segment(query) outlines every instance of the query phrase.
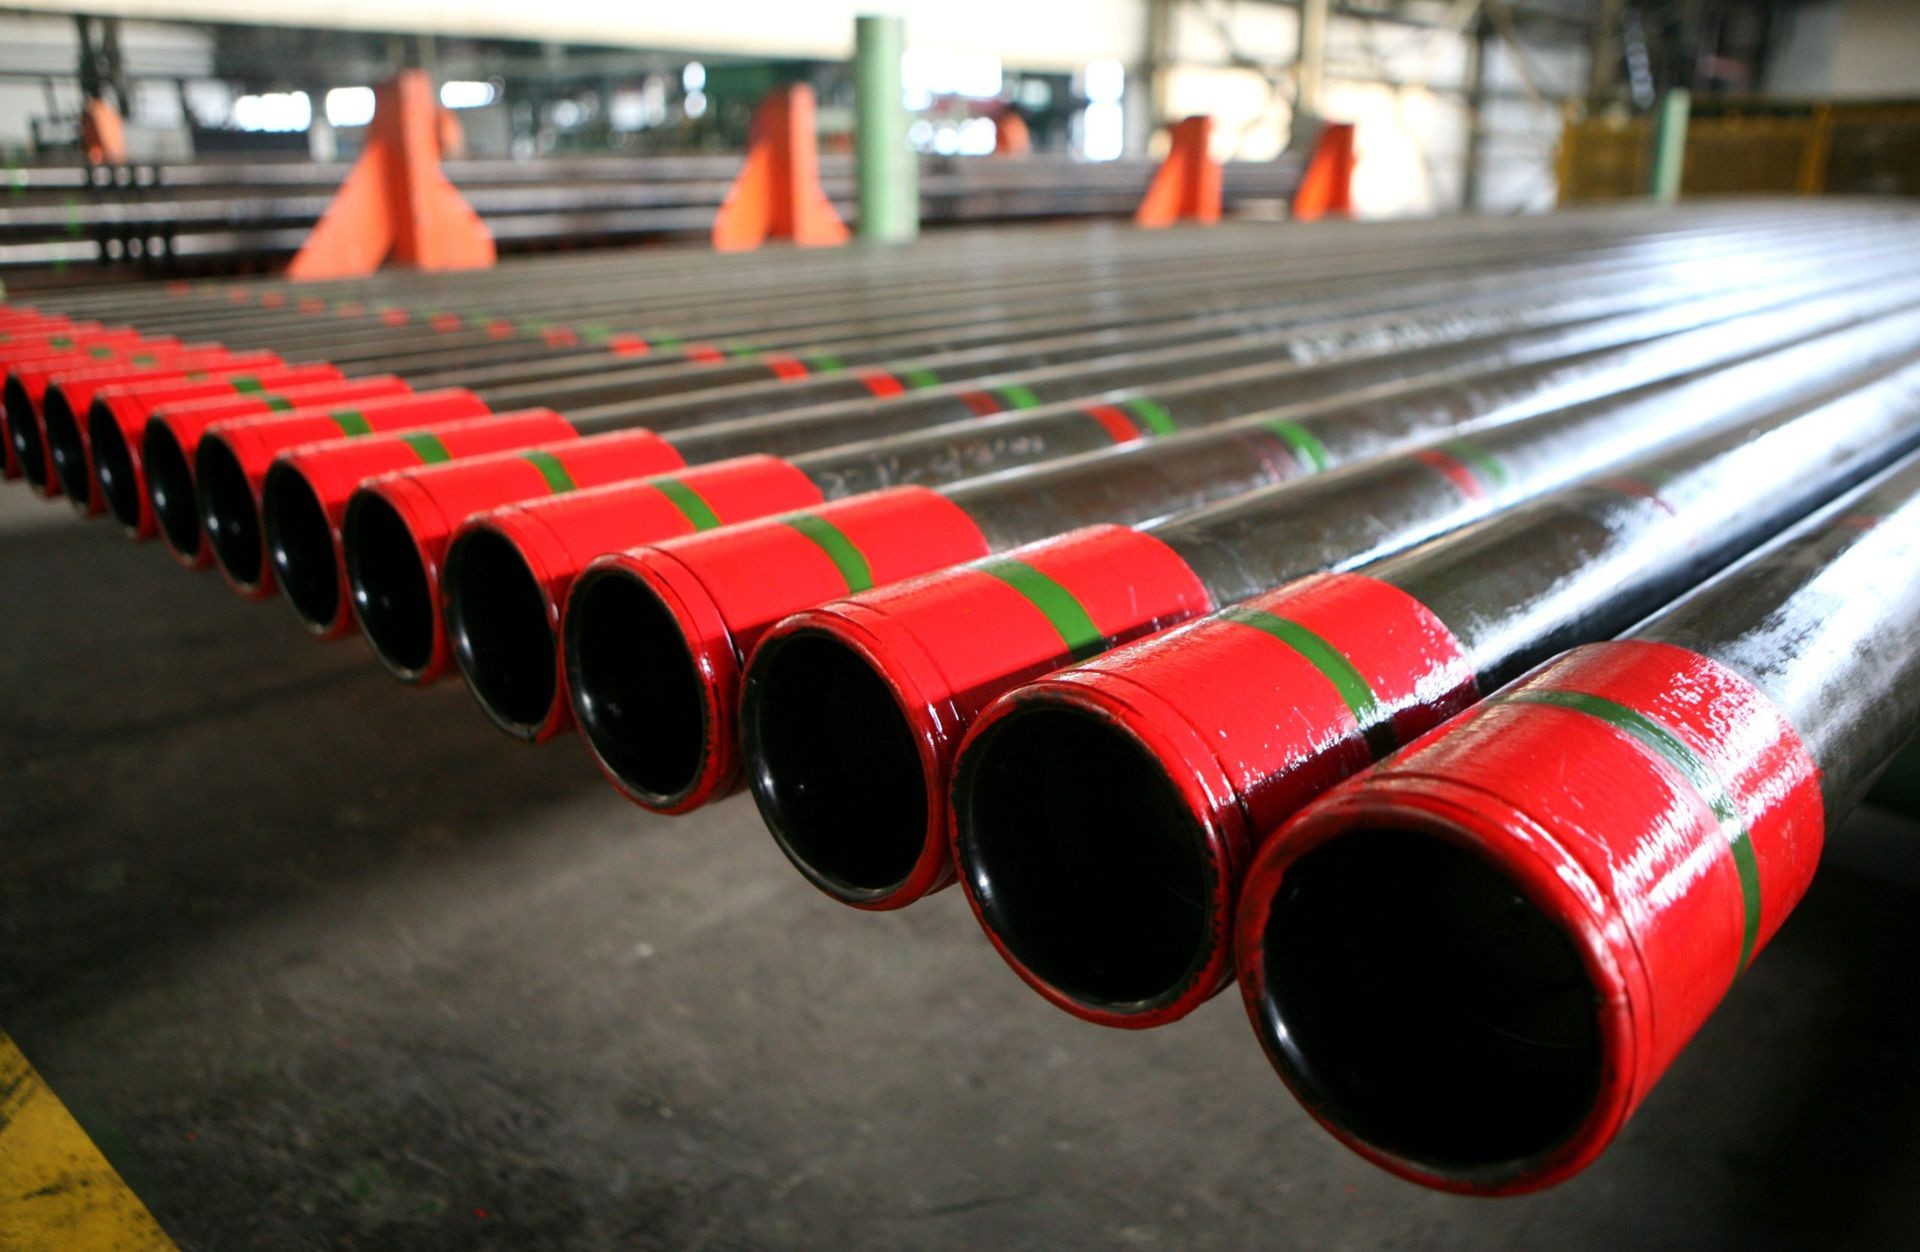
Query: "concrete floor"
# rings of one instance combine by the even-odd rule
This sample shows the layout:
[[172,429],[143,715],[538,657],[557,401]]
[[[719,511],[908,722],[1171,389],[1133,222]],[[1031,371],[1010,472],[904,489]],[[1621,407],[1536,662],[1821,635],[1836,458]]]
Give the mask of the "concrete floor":
[[1231,999],[1155,1034],[1105,1032],[1050,1010],[1000,965],[952,891],[902,915],[865,916],[826,902],[790,872],[741,798],[678,822],[652,818],[613,795],[571,741],[531,751],[493,732],[457,685],[413,693],[374,670],[360,645],[314,646],[278,603],[254,604],[13,485],[0,495],[0,1020],[180,1243],[189,1249],[1112,1247],[1601,1247],[1909,1244],[1920,1218],[1920,1092],[1911,1075],[1920,1032],[1920,844],[1911,825],[1871,812],[1852,822],[1809,900],[1601,1165],[1551,1194],[1490,1203],[1423,1192],[1365,1166],[1313,1126],[1272,1077]]

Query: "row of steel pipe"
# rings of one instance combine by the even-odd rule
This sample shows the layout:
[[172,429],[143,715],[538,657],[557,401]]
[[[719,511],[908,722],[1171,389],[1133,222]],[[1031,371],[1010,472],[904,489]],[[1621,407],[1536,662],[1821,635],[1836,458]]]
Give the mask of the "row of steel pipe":
[[[108,508],[144,475],[130,520],[256,597],[279,589],[318,637],[362,626],[386,666],[415,683],[458,669],[500,727],[537,742],[579,723],[608,776],[642,804],[680,812],[749,783],[780,848],[816,886],[857,907],[895,908],[958,878],[994,946],[1047,999],[1092,1021],[1137,1028],[1180,1018],[1239,974],[1255,1027],[1282,1077],[1336,1135],[1391,1170],[1451,1190],[1514,1191],[1558,1181],[1592,1161],[1804,890],[1825,824],[1846,811],[1915,719],[1897,614],[1910,606],[1898,536],[1874,546],[1920,480],[1911,468],[1764,553],[1618,644],[1600,644],[1920,445],[1920,280],[1899,209],[1592,215],[1514,233],[1424,223],[1369,260],[1362,229],[1332,230],[1329,262],[1262,267],[1245,237],[1049,259],[1045,241],[1021,240],[991,267],[960,245],[944,254],[945,296],[915,301],[913,268],[888,257],[835,300],[832,258],[784,258],[770,267],[760,321],[745,269],[684,307],[701,340],[591,337],[470,324],[514,296],[505,275],[421,284],[390,278],[307,297],[283,286],[144,294],[128,326],[0,307],[0,363],[27,394],[41,459],[84,511]],[[1017,319],[1007,293],[1073,290],[1049,311]],[[1488,702],[1480,697],[1571,645],[1585,646]],[[542,298],[596,298],[578,270]],[[668,290],[704,268],[676,260],[653,275]],[[1691,796],[1692,826],[1647,824]],[[1672,859],[1669,880],[1635,878],[1652,854]],[[1183,265],[1210,296],[1179,295]]]

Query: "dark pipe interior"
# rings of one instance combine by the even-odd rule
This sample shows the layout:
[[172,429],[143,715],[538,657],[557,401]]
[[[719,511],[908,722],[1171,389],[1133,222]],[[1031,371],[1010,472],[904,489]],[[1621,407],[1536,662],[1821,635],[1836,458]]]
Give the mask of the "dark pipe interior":
[[1298,1079],[1310,1103],[1364,1141],[1445,1174],[1503,1173],[1564,1143],[1582,1123],[1598,1093],[1602,1060],[1596,1000],[1574,943],[1488,859],[1426,832],[1371,828],[1336,839],[1305,855],[1288,871],[1263,941],[1264,991],[1258,1027]]
[[159,525],[169,544],[182,555],[192,556],[198,553],[202,538],[191,469],[177,440],[167,428],[158,424],[149,424],[143,442],[143,460],[147,478],[149,498]]
[[89,432],[96,476],[109,513],[124,526],[132,527],[138,524],[140,512],[139,488],[129,447],[119,425],[103,405],[96,402],[89,411]]
[[509,727],[529,734],[545,721],[557,695],[556,646],[547,606],[539,581],[512,543],[496,531],[481,529],[465,533],[448,551],[445,568],[447,626],[459,665],[478,699],[494,718]]
[[666,802],[679,797],[695,783],[705,754],[706,718],[699,673],[675,617],[644,583],[628,574],[606,573],[584,576],[568,604],[568,676],[580,724],[609,768],[638,792]]
[[244,469],[230,447],[222,439],[203,439],[196,454],[196,486],[203,527],[223,568],[238,582],[251,587],[261,580],[263,553],[261,530],[253,493]]
[[75,501],[83,503],[91,497],[92,491],[87,472],[86,452],[79,425],[63,393],[50,388],[45,401],[43,414],[47,447],[53,461],[56,476],[64,492]]
[[280,586],[301,619],[315,628],[332,624],[341,610],[338,568],[330,523],[324,506],[306,478],[288,465],[277,463],[268,470],[262,490],[262,511],[268,555]]
[[34,408],[23,384],[10,375],[4,386],[3,400],[10,439],[25,478],[35,486],[45,487],[45,468]]
[[875,894],[897,886],[911,871],[924,848],[927,828],[927,793],[912,731],[890,688],[856,651],[825,632],[801,631],[768,643],[756,656],[742,704],[742,732],[760,812],[789,855],[818,878],[855,894]]
[[419,672],[431,659],[436,630],[432,586],[403,518],[392,505],[377,495],[363,491],[353,495],[342,527],[355,610],[368,640],[385,663],[405,675]]
[[1119,1010],[1151,1007],[1177,997],[1212,949],[1209,896],[1215,878],[1200,832],[1153,756],[1128,735],[1087,713],[1070,707],[1029,705],[990,727],[962,763],[955,789],[963,867],[988,925],[1027,970],[1082,1004]]

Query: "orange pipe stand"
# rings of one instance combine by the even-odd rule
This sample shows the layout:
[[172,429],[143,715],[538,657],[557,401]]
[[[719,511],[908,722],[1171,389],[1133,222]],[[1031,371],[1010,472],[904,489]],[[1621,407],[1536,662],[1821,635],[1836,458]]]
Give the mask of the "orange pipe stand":
[[426,270],[481,269],[493,265],[497,254],[490,232],[440,169],[441,122],[430,79],[423,71],[407,70],[377,89],[377,104],[364,151],[286,272],[295,280],[360,276],[377,270],[384,261]]
[[813,90],[802,83],[776,88],[760,105],[754,119],[746,162],[720,208],[712,230],[713,247],[722,251],[753,249],[771,239],[785,239],[806,247],[844,244],[851,235],[820,187]]
[[1355,161],[1354,138],[1355,126],[1350,123],[1327,123],[1322,128],[1292,205],[1292,214],[1295,220],[1314,220],[1329,216],[1349,216],[1352,210],[1351,182]]
[[1170,128],[1171,147],[1144,194],[1134,218],[1136,225],[1147,228],[1162,228],[1186,220],[1209,224],[1220,220],[1222,201],[1222,170],[1209,151],[1213,120],[1206,115],[1188,117]]
[[122,119],[114,108],[101,99],[91,97],[84,104],[80,118],[81,139],[87,161],[91,164],[120,164],[128,161]]
[[1024,156],[1030,154],[1032,147],[1030,130],[1018,114],[1008,110],[995,118],[996,134],[994,156]]

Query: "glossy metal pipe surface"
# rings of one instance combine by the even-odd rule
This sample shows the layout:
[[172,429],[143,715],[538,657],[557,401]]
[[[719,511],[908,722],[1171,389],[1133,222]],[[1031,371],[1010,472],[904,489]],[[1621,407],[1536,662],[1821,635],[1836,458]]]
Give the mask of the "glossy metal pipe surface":
[[1765,354],[1486,429],[1500,414],[1447,441],[1363,462],[1127,531],[1100,527],[1016,548],[1002,555],[825,604],[783,620],[755,649],[746,671],[739,721],[748,781],[771,833],[802,874],[834,898],[864,908],[899,908],[953,881],[946,803],[953,757],[967,728],[990,701],[1022,682],[1317,570],[1349,570],[1627,459],[1730,422],[1750,422],[1920,351],[1920,311],[1909,308]]
[[1920,461],[1910,458],[1617,640],[1577,647],[1313,803],[1264,846],[1250,871],[1235,930],[1242,990],[1262,1046],[1315,1117],[1371,1160],[1426,1185],[1471,1192],[1521,1192],[1557,1183],[1589,1165],[1611,1142],[1669,1064],[1795,907],[1813,876],[1824,840],[1920,724]]
[[[1484,342],[1446,343],[1380,358],[1338,358],[1318,364],[1251,367],[1159,387],[1110,392],[1092,401],[1049,405],[972,429],[930,432],[922,441],[878,442],[795,462],[829,500],[900,482],[949,482],[999,466],[1031,464],[1187,428],[1212,426],[1292,400],[1275,418],[1303,417],[1349,393],[1383,397],[1365,410],[1373,425],[1360,424],[1358,405],[1343,410],[1342,428],[1355,440],[1375,438],[1374,450],[1488,411],[1498,404],[1581,399],[1697,364],[1700,353],[1728,353],[1749,334],[1778,335],[1788,323],[1802,331],[1833,311],[1830,303],[1791,301],[1822,289],[1811,284],[1762,299],[1742,292]],[[381,501],[382,516],[401,523],[379,531],[398,538],[404,529],[412,557],[372,562],[356,558],[351,504],[341,532],[354,600],[418,606],[389,620],[428,623],[424,637],[409,632],[404,656],[367,631],[389,669],[418,682],[444,674],[452,656],[441,617],[438,572],[456,518],[503,501],[473,491],[479,481],[522,482],[524,473],[499,474],[491,467],[439,467],[407,473],[406,499]],[[548,603],[556,606],[580,563],[595,553],[658,539],[651,484],[628,487],[631,509],[606,496],[542,508],[542,519],[560,543],[543,543],[543,563],[524,565]],[[722,423],[668,439],[686,463],[719,459],[758,448],[779,452],[832,440],[843,428],[872,429],[876,416],[850,423],[837,414],[799,422],[790,414],[744,423]],[[1659,336],[1786,298],[1777,325],[1761,316],[1714,337],[1703,326],[1693,339]],[[532,725],[498,718],[511,732],[538,739],[563,729],[557,678],[549,714]],[[1399,404],[1395,388],[1449,380],[1437,405]],[[370,495],[397,491],[395,483],[367,483],[361,490]],[[493,672],[515,662],[497,657],[473,668]],[[576,451],[558,445],[541,451],[567,459]],[[1264,473],[1294,459],[1266,457]],[[531,689],[531,674],[513,679],[517,689]],[[530,627],[495,636],[533,637]],[[433,500],[436,493],[451,495],[458,507]],[[760,514],[748,513],[716,516],[731,522]]]
[[[1377,423],[1357,422],[1350,413],[1232,432],[1230,438],[1144,446],[930,492],[910,487],[827,504],[796,524],[791,518],[743,524],[600,558],[574,585],[567,600],[564,648],[567,680],[575,716],[604,771],[631,799],[663,811],[683,811],[738,787],[741,781],[735,726],[741,664],[761,635],[782,617],[818,603],[1096,522],[1136,523],[1220,499],[1353,456],[1369,455],[1432,433],[1441,420],[1430,411],[1390,409]],[[923,545],[876,533],[881,527],[912,527],[923,517],[931,541]],[[881,545],[872,559],[842,519]],[[767,568],[786,571],[778,582],[764,579]],[[650,717],[647,700],[672,712]]]
[[1920,442],[1920,363],[1909,363],[1840,395],[1714,433],[1531,502],[1351,573],[1318,574],[1019,688],[996,702],[974,725],[953,771],[954,847],[963,886],[990,938],[1016,971],[1054,1003],[1092,1021],[1139,1028],[1177,1019],[1217,992],[1231,976],[1230,925],[1241,874],[1262,837],[1314,796],[1563,647],[1616,633]]

